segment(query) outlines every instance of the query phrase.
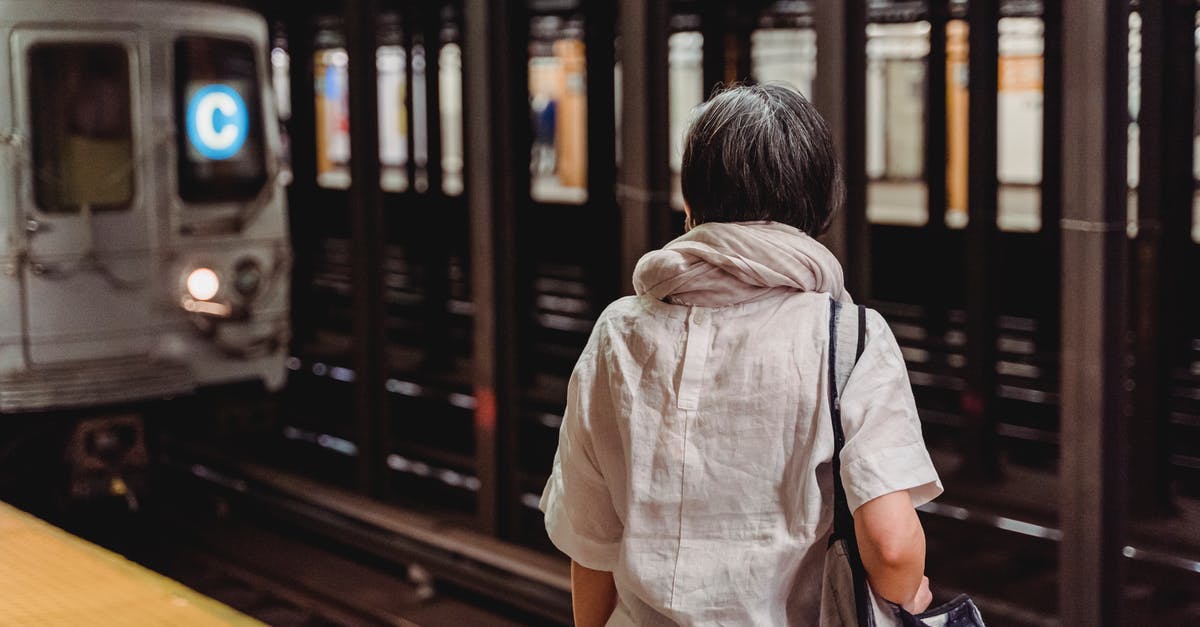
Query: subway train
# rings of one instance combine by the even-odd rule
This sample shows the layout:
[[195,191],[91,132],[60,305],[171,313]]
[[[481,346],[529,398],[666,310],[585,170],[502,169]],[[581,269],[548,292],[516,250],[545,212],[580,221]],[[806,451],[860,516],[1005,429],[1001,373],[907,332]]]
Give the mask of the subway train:
[[260,14],[201,2],[3,0],[0,9],[0,93],[0,309],[0,414],[104,406],[179,396],[202,387],[257,380],[270,390],[281,386],[289,334],[290,251],[277,116],[266,66],[267,28]]
[[[464,193],[461,8],[455,1],[385,11],[377,22],[378,146],[384,195],[389,409],[394,424],[386,458],[397,485],[469,508],[477,491],[473,413],[479,399],[462,370],[470,368],[472,315]],[[931,438],[952,451],[962,423],[966,329],[963,227],[967,224],[968,34],[964,2],[948,2],[945,30],[945,120],[930,120],[929,67],[933,31],[924,2],[869,2],[865,18],[865,125],[866,217],[872,232],[871,304],[887,314],[903,348]],[[353,457],[362,451],[348,422],[338,418],[352,399],[352,260],[356,251],[347,214],[322,208],[347,203],[349,103],[345,26],[334,12],[296,17],[280,9],[275,52],[277,93],[291,93],[289,125],[297,170],[293,199],[306,206],[298,223],[306,265],[295,284],[310,292],[290,367],[305,401],[296,401],[283,435],[302,453],[283,455],[299,468],[343,468],[338,483],[351,484]],[[1043,226],[1058,204],[1042,197],[1047,25],[1041,2],[1000,2],[997,81],[998,256],[1007,265],[994,284],[1006,309],[996,313],[998,434],[1005,458],[1039,470],[1053,467],[1058,453],[1058,300],[1054,231]],[[519,223],[542,225],[548,233],[597,228],[593,221],[615,215],[604,182],[588,178],[614,166],[594,163],[606,142],[592,134],[610,114],[621,128],[621,67],[601,67],[590,34],[605,14],[591,3],[529,0],[521,17],[528,116],[528,195],[521,200]],[[617,293],[613,257],[618,242],[598,236],[574,248],[562,237],[542,237],[525,225],[517,254],[521,503],[535,504],[553,448],[567,376],[599,310]],[[810,96],[824,87],[817,76],[813,3],[778,0],[715,16],[729,38],[744,30],[748,56],[734,78],[789,82]],[[670,165],[675,178],[670,205],[682,210],[678,181],[682,136],[691,113],[712,88],[705,79],[714,3],[672,2],[666,46]],[[946,145],[944,213],[930,216],[926,145],[933,124],[943,125]],[[1183,484],[1195,487],[1196,455],[1182,450],[1171,458]],[[915,267],[911,250],[933,250],[951,262]],[[1137,76],[1137,13],[1131,19],[1130,77]],[[588,89],[611,80],[613,110]],[[457,373],[421,367],[430,359],[459,365]]]
[[[283,386],[290,331],[289,300],[292,261],[284,189],[287,173],[266,65],[267,31],[263,17],[250,11],[201,2],[3,0],[0,9],[0,93],[0,351],[0,459],[10,471],[3,487],[70,500],[123,499],[134,510],[148,485],[153,446],[147,434],[150,415],[180,416],[165,400],[199,392],[249,386],[274,390]],[[51,471],[54,460],[65,460],[66,475]]]

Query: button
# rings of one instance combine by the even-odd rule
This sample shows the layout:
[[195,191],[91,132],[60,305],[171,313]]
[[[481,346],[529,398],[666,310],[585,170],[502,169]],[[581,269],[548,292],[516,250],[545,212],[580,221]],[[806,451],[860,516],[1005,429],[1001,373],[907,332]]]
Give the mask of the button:
[[702,312],[696,312],[693,316],[693,323],[701,326],[704,322],[704,316]]

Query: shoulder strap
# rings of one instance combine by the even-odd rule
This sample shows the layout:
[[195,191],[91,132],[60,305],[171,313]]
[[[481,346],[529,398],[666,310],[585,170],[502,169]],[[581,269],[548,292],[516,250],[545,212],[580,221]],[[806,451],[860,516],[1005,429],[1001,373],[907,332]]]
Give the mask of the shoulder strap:
[[861,305],[850,307],[843,307],[841,303],[832,300],[831,318],[835,320],[835,327],[831,329],[830,344],[833,348],[836,344],[835,361],[831,369],[836,386],[836,396],[840,398],[854,366],[864,350],[865,338],[865,308]]
[[[841,419],[840,395],[848,380],[851,371],[864,350],[865,342],[866,311],[862,304],[852,308],[843,308],[839,302],[831,299],[829,326],[829,404],[835,443],[832,460],[833,484],[834,489],[833,532],[830,539],[831,545],[840,539],[845,546],[853,577],[857,618],[860,626],[874,625],[870,608],[866,574],[858,550],[853,521],[840,473],[840,456],[845,443],[845,437]],[[850,338],[855,338],[853,358],[850,349]]]
[[852,542],[854,538],[853,524],[840,474],[840,455],[845,442],[845,438],[841,417],[840,395],[857,360],[863,351],[865,342],[865,308],[861,305],[854,307],[843,307],[840,302],[831,299],[829,323],[829,346],[828,350],[829,386],[828,394],[834,442],[832,465],[834,480],[834,538],[842,538]]

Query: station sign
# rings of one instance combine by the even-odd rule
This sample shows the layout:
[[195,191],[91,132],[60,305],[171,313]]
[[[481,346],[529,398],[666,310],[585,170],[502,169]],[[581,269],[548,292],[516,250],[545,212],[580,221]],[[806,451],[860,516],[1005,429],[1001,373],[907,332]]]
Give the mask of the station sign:
[[207,84],[196,90],[189,100],[186,112],[186,128],[189,142],[203,157],[213,160],[224,160],[235,156],[245,145],[249,129],[248,107],[238,91],[226,84]]

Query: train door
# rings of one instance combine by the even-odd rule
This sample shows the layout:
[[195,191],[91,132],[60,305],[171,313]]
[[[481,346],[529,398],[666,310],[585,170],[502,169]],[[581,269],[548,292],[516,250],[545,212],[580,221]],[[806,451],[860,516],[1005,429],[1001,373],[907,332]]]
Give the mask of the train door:
[[[1053,467],[1057,453],[1058,324],[1056,194],[1043,194],[1043,165],[1043,127],[1054,118],[1043,115],[1044,20],[1039,7],[1004,4],[993,26],[967,15],[962,5],[931,2],[915,11],[869,11],[867,108],[868,115],[868,219],[871,223],[870,302],[889,317],[905,355],[930,442],[947,451],[978,450],[981,463],[969,473],[983,477],[1010,463],[1041,471]],[[971,41],[990,32],[998,34],[995,67],[970,67]],[[984,121],[969,120],[975,96],[996,98],[996,128],[977,134]],[[884,65],[874,83],[870,81],[871,64]],[[994,141],[994,165],[985,155]]]
[[385,388],[388,393],[386,461],[388,474],[386,498],[401,501],[419,498],[423,506],[439,508],[448,515],[469,515],[476,511],[482,484],[476,468],[475,410],[478,402],[472,379],[474,304],[470,288],[470,233],[464,189],[462,13],[456,2],[412,3],[379,15],[377,62],[379,137],[383,165],[389,164],[382,147],[394,145],[395,184],[382,180],[384,217]]
[[529,193],[520,192],[515,219],[515,284],[512,291],[518,304],[515,394],[519,439],[515,452],[518,461],[514,483],[520,514],[512,517],[520,541],[549,548],[537,504],[553,460],[570,373],[602,309],[618,295],[619,214],[613,191],[615,187],[614,32],[615,10],[600,3],[528,1],[521,17],[527,27],[525,72],[513,74],[528,87],[528,127],[522,124],[515,135],[529,156],[528,164],[514,165],[511,177]]
[[145,147],[137,121],[148,108],[140,86],[144,69],[137,60],[140,38],[136,32],[115,30],[64,31],[18,28],[11,37],[18,133],[27,140],[20,162],[16,213],[24,225],[26,258],[22,266],[23,333],[30,362],[41,364],[149,353],[151,304],[147,302],[155,244],[152,235],[153,215],[147,205]]
[[297,5],[280,8],[272,63],[277,72],[276,82],[284,84],[291,97],[287,103],[286,127],[293,175],[288,195],[291,236],[295,253],[292,298],[292,339],[288,384],[280,402],[281,439],[261,448],[257,457],[344,487],[354,485],[364,444],[355,438],[355,419],[362,404],[354,397],[355,367],[355,292],[363,287],[353,279],[355,254],[349,205],[350,169],[349,54],[344,26],[334,3],[324,3],[318,8]]

